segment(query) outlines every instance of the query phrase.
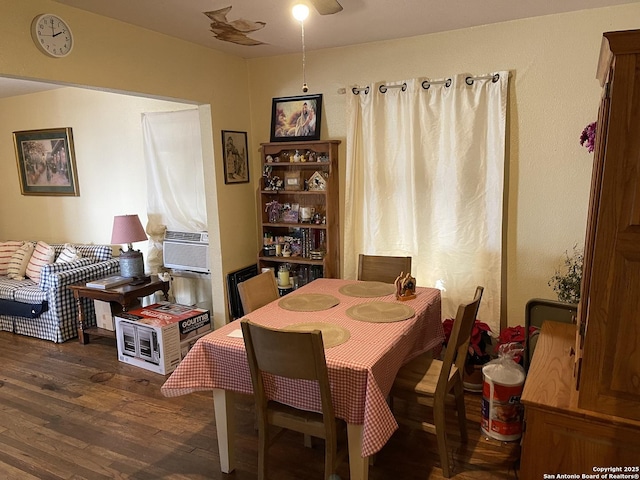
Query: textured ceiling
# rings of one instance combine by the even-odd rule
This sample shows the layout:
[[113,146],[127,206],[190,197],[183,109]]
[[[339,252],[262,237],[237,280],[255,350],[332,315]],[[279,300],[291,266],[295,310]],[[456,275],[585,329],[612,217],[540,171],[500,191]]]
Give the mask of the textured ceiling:
[[[116,19],[208,47],[224,51],[246,58],[270,56],[297,52],[301,50],[300,25],[291,15],[291,6],[304,0],[54,0],[64,4]],[[307,50],[343,46],[459,29],[511,20],[628,3],[636,3],[640,0],[339,0],[344,10],[332,15],[319,15],[312,6],[309,17],[305,22],[305,37]],[[229,8],[225,19],[236,26],[244,26],[243,20],[254,23],[263,22],[265,26],[247,34],[248,38],[262,44],[251,46],[226,42],[215,38],[210,27],[212,20],[204,13]]]

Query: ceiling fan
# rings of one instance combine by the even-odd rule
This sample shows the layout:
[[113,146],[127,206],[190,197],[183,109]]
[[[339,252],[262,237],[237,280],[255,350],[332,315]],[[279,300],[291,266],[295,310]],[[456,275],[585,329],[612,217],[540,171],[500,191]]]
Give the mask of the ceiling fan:
[[337,0],[309,0],[316,10],[320,15],[325,15],[334,14],[339,12],[343,10],[343,8]]

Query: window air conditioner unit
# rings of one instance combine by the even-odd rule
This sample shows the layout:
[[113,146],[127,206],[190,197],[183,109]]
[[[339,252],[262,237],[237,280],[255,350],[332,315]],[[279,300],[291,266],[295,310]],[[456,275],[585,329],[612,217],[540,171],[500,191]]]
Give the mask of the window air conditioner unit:
[[172,231],[166,230],[163,243],[163,252],[164,266],[172,269],[209,273],[209,241],[207,232],[188,232]]

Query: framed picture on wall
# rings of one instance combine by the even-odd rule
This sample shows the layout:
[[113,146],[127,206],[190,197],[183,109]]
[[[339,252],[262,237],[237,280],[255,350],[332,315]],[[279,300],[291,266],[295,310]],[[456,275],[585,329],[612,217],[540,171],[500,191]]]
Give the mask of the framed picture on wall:
[[272,102],[271,135],[271,142],[286,141],[297,141],[320,140],[320,132],[322,105],[322,94],[300,96],[275,98]]
[[19,131],[13,132],[13,136],[21,191],[22,195],[63,196],[79,196],[79,191],[72,132],[72,128],[52,128],[39,130]]
[[249,166],[248,151],[247,132],[229,131],[222,130],[223,155],[225,182],[226,184],[249,183]]

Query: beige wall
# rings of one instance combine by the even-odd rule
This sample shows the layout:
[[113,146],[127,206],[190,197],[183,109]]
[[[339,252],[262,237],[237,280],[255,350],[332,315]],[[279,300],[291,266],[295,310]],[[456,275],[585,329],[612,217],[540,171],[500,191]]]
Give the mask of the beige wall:
[[[0,135],[9,141],[0,143],[0,171],[3,187],[0,191],[0,237],[4,239],[31,239],[59,243],[67,241],[89,243],[110,243],[113,215],[138,214],[143,225],[147,223],[147,182],[143,149],[141,115],[146,112],[169,111],[197,108],[192,105],[69,87],[64,87],[51,91],[0,99]],[[80,197],[21,196],[14,150],[11,140],[13,131],[51,128],[72,127],[80,193]],[[21,221],[17,221],[16,212],[24,213]],[[134,247],[145,249],[144,242]]]
[[[543,17],[385,42],[307,53],[307,81],[311,93],[323,93],[322,137],[344,140],[341,146],[341,181],[344,182],[345,96],[337,93],[339,88],[386,80],[392,81],[422,76],[440,78],[463,72],[479,74],[503,70],[510,70],[509,104],[506,239],[506,304],[509,325],[523,324],[525,302],[532,297],[556,298],[547,282],[561,262],[565,251],[584,240],[592,157],[578,142],[582,128],[596,119],[600,90],[595,74],[602,32],[638,28],[640,3],[624,6]],[[249,61],[253,136],[255,142],[269,140],[270,105],[271,97],[301,94],[301,56],[276,57]]]
[[[225,185],[223,179],[222,153],[220,144],[221,130],[250,131],[247,64],[245,60],[106,18],[98,16],[48,0],[3,0],[0,28],[3,32],[3,47],[0,51],[0,75],[56,82],[120,92],[133,92],[142,96],[183,101],[205,106],[201,111],[202,122],[209,125],[209,144],[204,146],[204,166],[209,224],[213,229],[211,255],[214,260],[212,278],[214,320],[218,326],[226,318],[225,273],[255,262],[255,193],[251,184]],[[16,189],[15,159],[12,149],[0,161],[14,166],[8,168],[9,176],[3,176],[0,180],[12,193],[6,198],[11,204],[11,218],[0,232],[0,238],[25,228],[36,238],[55,235],[49,224],[27,227],[28,219],[33,211],[48,211],[51,216],[60,218],[65,229],[54,233],[59,238],[82,237],[83,241],[104,242],[104,230],[79,226],[71,220],[78,211],[91,210],[101,212],[104,208],[104,201],[94,201],[93,190],[101,188],[102,178],[95,185],[89,182],[96,177],[97,166],[86,167],[90,159],[83,155],[83,169],[79,172],[81,195],[80,199],[63,199],[51,197],[24,197]],[[30,25],[33,17],[44,12],[57,13],[69,23],[74,33],[75,45],[71,56],[61,59],[46,58],[34,45],[30,35]],[[16,129],[3,121],[3,143],[11,143],[11,136],[6,134]],[[62,125],[74,128],[76,144],[87,141],[79,133],[81,125]],[[137,180],[122,184],[122,190],[131,191],[138,186]],[[69,105],[58,103],[48,107],[62,112]],[[33,124],[22,120],[19,129],[38,128]],[[99,147],[103,140],[94,136],[94,129],[91,133],[91,140]],[[101,154],[96,147],[90,157],[98,159]],[[135,193],[135,203],[141,198]],[[54,207],[64,205],[62,211]]]
[[[345,139],[345,96],[337,93],[339,88],[381,80],[395,80],[417,76],[442,77],[461,72],[481,73],[507,69],[511,71],[508,140],[508,180],[506,230],[506,263],[507,309],[509,324],[521,324],[525,301],[533,297],[554,297],[547,283],[564,251],[583,241],[592,156],[577,144],[581,129],[596,117],[600,89],[594,77],[601,36],[603,31],[637,28],[640,4],[538,18],[393,41],[307,53],[307,78],[311,93],[324,93],[323,138]],[[300,54],[247,61],[46,0],[3,0],[0,23],[3,33],[3,47],[0,51],[0,75],[31,78],[177,100],[212,107],[210,116],[204,107],[201,117],[210,127],[212,138],[204,153],[209,225],[219,225],[219,246],[212,247],[212,256],[220,261],[213,276],[214,312],[218,325],[225,312],[224,274],[253,262],[258,244],[255,209],[255,191],[260,177],[258,143],[268,140],[272,97],[301,94]],[[64,214],[48,206],[59,198],[22,197],[18,191],[13,151],[0,160],[12,165],[0,180],[3,187],[13,188],[7,199],[15,212],[6,226],[14,233],[33,210],[49,210],[49,215],[60,215],[67,230],[59,238],[78,235],[87,241],[103,242],[103,232],[65,222],[77,212],[66,208],[74,199],[64,199]],[[70,57],[51,60],[40,53],[33,44],[28,29],[33,17],[42,12],[56,12],[71,24],[77,42]],[[252,184],[224,185],[219,135],[221,129],[249,131]],[[81,202],[87,201],[94,185],[88,184],[95,167],[87,168],[80,174]],[[1,123],[5,142],[12,142],[5,132],[17,129]],[[52,236],[48,226],[46,231],[32,231],[33,235]],[[103,206],[91,200],[89,208],[99,210]],[[340,154],[344,161],[344,142]]]

